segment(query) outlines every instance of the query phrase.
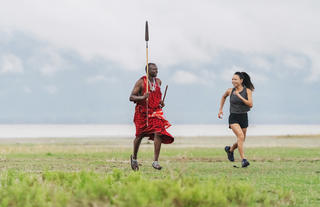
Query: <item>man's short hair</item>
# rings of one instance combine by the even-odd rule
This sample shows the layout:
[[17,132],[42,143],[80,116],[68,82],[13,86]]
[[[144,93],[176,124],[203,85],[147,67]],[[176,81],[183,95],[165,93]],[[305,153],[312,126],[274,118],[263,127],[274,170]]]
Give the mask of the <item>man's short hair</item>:
[[[155,63],[148,63],[148,65],[149,69],[151,65],[157,66],[156,65]],[[147,66],[145,66],[145,72],[147,70]]]

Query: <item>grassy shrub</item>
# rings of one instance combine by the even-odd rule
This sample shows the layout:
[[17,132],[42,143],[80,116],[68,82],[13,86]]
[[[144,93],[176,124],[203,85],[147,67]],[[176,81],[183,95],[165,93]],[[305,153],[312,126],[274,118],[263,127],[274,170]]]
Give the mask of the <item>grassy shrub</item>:
[[252,186],[242,181],[223,179],[218,180],[213,178],[200,179],[194,176],[176,177],[170,177],[158,179],[148,177],[140,173],[131,173],[124,175],[121,170],[115,169],[112,173],[104,174],[84,171],[82,172],[46,172],[39,174],[14,171],[8,171],[0,175],[1,186],[0,189],[0,206],[21,206],[28,207],[52,206],[56,207],[63,206],[135,206],[143,207],[152,206],[193,206],[276,206],[282,204],[284,200],[288,200],[289,193],[284,192],[280,192],[276,201],[271,199],[270,193],[258,191]]

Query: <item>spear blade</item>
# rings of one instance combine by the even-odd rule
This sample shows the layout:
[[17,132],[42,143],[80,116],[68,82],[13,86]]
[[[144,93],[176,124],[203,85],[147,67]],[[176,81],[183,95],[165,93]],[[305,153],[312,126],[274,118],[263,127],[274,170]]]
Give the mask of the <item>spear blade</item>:
[[145,28],[145,41],[149,41],[149,34],[148,25],[148,21],[146,21]]

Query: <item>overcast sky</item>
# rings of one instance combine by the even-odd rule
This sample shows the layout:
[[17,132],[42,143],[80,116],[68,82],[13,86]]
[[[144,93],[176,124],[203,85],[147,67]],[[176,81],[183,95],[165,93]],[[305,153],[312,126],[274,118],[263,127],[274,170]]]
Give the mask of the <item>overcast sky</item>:
[[[167,117],[173,124],[225,124],[226,120],[216,120],[220,99],[225,90],[231,86],[232,74],[237,71],[249,72],[256,87],[253,97],[255,106],[249,115],[251,124],[320,124],[320,92],[320,1],[215,1],[209,0],[171,1],[167,0],[155,1],[149,0],[141,1],[65,0],[61,1],[37,0],[0,0],[0,123],[105,123],[125,124],[132,123],[134,106],[128,99],[135,81],[144,74],[145,54],[144,29],[145,20],[149,21],[150,38],[149,49],[150,60],[158,65],[159,75],[164,85],[169,84],[167,100],[165,111]],[[224,110],[227,118],[228,112],[228,104]]]

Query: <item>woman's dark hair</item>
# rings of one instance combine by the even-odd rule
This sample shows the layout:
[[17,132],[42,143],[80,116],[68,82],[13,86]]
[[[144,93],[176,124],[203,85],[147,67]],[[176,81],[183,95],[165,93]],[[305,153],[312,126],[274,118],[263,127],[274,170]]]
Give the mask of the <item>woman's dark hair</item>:
[[237,75],[241,78],[239,79],[243,79],[243,83],[242,84],[248,88],[253,91],[255,89],[253,83],[252,83],[249,75],[245,72],[236,72],[235,75]]

